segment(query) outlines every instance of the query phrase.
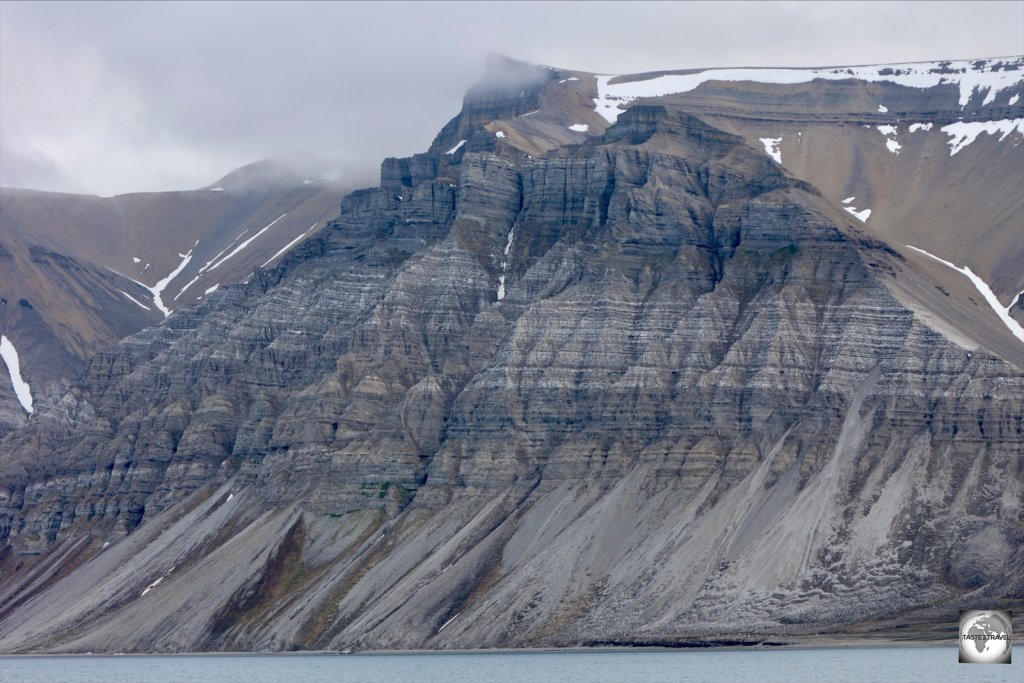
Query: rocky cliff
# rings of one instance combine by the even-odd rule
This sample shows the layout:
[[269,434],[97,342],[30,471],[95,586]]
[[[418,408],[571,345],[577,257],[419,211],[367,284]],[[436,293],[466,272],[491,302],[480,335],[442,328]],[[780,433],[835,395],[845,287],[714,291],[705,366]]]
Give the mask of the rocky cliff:
[[[671,643],[720,639],[744,640],[944,619],[979,603],[1020,608],[1024,587],[1024,350],[989,306],[969,302],[970,282],[947,287],[942,268],[858,220],[807,178],[795,176],[737,130],[670,98],[636,102],[599,131],[588,75],[500,62],[500,74],[470,91],[462,110],[424,154],[383,163],[380,187],[350,194],[330,226],[245,285],[227,286],[93,358],[84,379],[0,446],[0,650],[18,652],[449,648]],[[995,199],[1012,202],[1017,186],[990,187]]]

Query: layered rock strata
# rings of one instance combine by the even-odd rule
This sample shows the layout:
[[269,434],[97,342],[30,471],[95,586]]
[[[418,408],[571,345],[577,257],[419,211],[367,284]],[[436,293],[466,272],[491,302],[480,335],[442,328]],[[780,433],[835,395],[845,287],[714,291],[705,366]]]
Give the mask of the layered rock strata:
[[87,376],[29,428],[2,443],[0,650],[18,652],[447,648],[671,643],[835,631],[885,618],[896,624],[977,604],[1020,606],[1024,560],[1024,373],[1012,360],[961,339],[905,303],[925,275],[856,219],[746,141],[670,104],[634,104],[605,133],[534,156],[493,134],[487,122],[523,114],[516,93],[555,84],[567,74],[531,70],[527,82],[477,89],[425,155],[383,163],[381,187],[348,195],[329,227],[244,286],[226,287],[92,359]]

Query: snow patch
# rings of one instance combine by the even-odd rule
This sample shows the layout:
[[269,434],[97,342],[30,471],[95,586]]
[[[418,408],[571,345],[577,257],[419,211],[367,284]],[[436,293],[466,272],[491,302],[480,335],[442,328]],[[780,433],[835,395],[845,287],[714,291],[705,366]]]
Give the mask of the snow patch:
[[589,128],[589,124],[574,124],[569,126],[570,130],[578,132],[587,132]]
[[878,106],[878,112],[883,113],[887,113],[888,109],[884,106],[880,104]]
[[1002,141],[1014,131],[1024,135],[1024,118],[982,122],[958,122],[944,126],[940,130],[948,134],[951,138],[948,142],[951,148],[950,155],[951,157],[975,141],[982,132],[992,135],[1002,133],[998,141]]
[[[168,284],[181,273],[191,260],[192,256],[192,248],[186,254],[178,254],[182,259],[181,263],[170,273],[151,287],[142,282],[138,281],[112,269],[107,269],[136,284],[150,292],[153,298],[153,304],[163,313],[165,318],[169,316],[172,310],[166,307],[161,298],[162,293]],[[147,270],[149,266],[148,262],[143,270]],[[129,295],[122,290],[118,290],[127,296]]]
[[595,109],[598,113],[611,123],[614,123],[621,112],[618,101],[622,100],[627,103],[638,97],[647,96],[657,96],[644,94],[632,95],[617,95],[610,89],[615,86],[609,86],[609,81],[616,77],[613,75],[600,75],[596,77],[598,94],[594,101]]
[[206,290],[205,289],[204,295],[208,295],[212,293],[218,289],[219,287],[219,282],[211,287]]
[[33,400],[29,384],[23,379],[20,369],[19,356],[12,342],[4,335],[0,335],[0,354],[7,367],[9,375],[17,397],[24,410],[29,414],[33,414]]
[[571,77],[569,78],[560,80],[558,83],[561,84],[568,82],[575,82],[579,80],[579,79],[575,77]]
[[759,140],[764,146],[765,152],[778,163],[781,164],[781,153],[780,146],[782,138],[781,136],[777,138],[771,138],[767,137],[763,138],[759,138]]
[[502,131],[497,131],[496,133],[495,131],[495,136],[500,139],[501,138],[505,138],[506,136],[504,132]]
[[[242,231],[234,240],[203,266],[189,282],[174,297],[175,302],[190,287],[196,284],[202,274],[215,268],[250,245],[257,238],[277,222],[289,214],[284,213],[277,217],[251,237],[221,259],[220,256],[226,251],[247,232],[248,228]],[[177,254],[183,258],[176,268],[162,280],[151,288],[119,272],[122,277],[149,291],[153,294],[153,302],[164,314],[164,318],[174,312],[165,305],[160,295],[164,290],[182,271],[191,259],[191,254],[199,243],[199,239],[193,247],[187,254]],[[151,264],[146,263],[146,267]]]
[[1011,302],[1009,306],[1003,306],[986,282],[978,276],[967,266],[959,267],[954,264],[917,247],[910,245],[904,245],[927,256],[959,272],[967,277],[1014,336],[1024,343],[1024,328],[1015,319],[1010,316],[1009,312],[1024,292],[1018,293]]
[[458,150],[466,143],[465,139],[461,140],[444,154],[448,155],[452,155]]
[[[837,80],[854,78],[869,82],[890,82],[907,87],[923,89],[945,84],[958,85],[960,107],[964,108],[975,94],[986,93],[982,105],[989,105],[1000,91],[1018,87],[1021,80],[1020,71],[1003,68],[1002,60],[961,60],[946,62],[929,62],[816,69],[729,68],[708,70],[685,75],[671,74],[638,81],[610,84],[615,75],[597,75],[597,96],[594,100],[596,110],[610,122],[614,122],[621,111],[620,105],[641,98],[690,92],[706,81],[752,82],[782,84],[806,83],[816,79]],[[1024,58],[1016,58],[1011,64],[1024,65]]]
[[499,277],[499,285],[497,293],[497,300],[502,300],[505,295],[505,287],[507,264],[507,260],[514,237],[514,227],[510,230],[504,250],[504,257],[501,263],[501,273]]
[[108,541],[104,542],[101,548],[101,550],[106,548],[109,547],[110,543],[111,542]]
[[929,131],[933,128],[933,123],[929,122],[930,123],[914,123],[909,126],[909,132],[913,133],[919,130]]
[[260,266],[262,269],[270,263],[289,250],[296,244],[304,238],[315,228],[318,223],[314,223],[303,233],[291,241]]
[[190,261],[192,257],[192,248],[185,254],[179,254],[183,259],[177,268],[155,284],[152,288],[148,288],[153,295],[154,303],[159,310],[164,313],[165,317],[169,316],[172,311],[165,306],[161,298],[161,294],[168,284],[183,271]]
[[896,139],[897,131],[896,126],[890,125],[880,125],[875,128],[886,137],[886,146],[889,151],[894,154],[898,154],[902,146]]
[[178,254],[182,259],[181,263],[170,273],[151,287],[143,283],[128,277],[116,271],[112,271],[148,290],[151,294],[153,298],[153,302],[157,309],[161,311],[165,317],[169,316],[172,310],[166,307],[161,298],[162,293],[168,284],[181,273],[191,260],[192,256],[192,248],[185,254]]
[[224,191],[224,188],[220,187],[216,187],[212,188],[209,188],[209,191],[217,192],[221,192]]
[[866,223],[872,212],[872,209],[866,209],[859,211],[855,207],[849,206],[848,207],[844,207],[849,213],[862,222]]
[[1008,104],[1011,106],[1015,104],[1019,99],[1019,94],[1015,94],[1009,99]]
[[137,257],[132,257],[133,262],[136,264],[140,263],[141,261],[142,260]]
[[844,204],[848,204],[854,200],[856,196],[851,196],[847,198],[842,200],[843,205]]

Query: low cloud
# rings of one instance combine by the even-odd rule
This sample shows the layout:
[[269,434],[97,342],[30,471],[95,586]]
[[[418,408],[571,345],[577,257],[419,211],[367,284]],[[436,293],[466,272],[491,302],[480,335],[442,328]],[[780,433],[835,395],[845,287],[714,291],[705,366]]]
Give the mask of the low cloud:
[[205,186],[238,166],[266,157],[321,157],[351,176],[372,180],[382,158],[424,150],[436,132],[459,108],[464,91],[482,74],[486,53],[497,52],[534,62],[605,73],[716,66],[812,66],[995,56],[1024,53],[1023,3],[507,3],[3,3],[0,16],[0,184],[103,194]]

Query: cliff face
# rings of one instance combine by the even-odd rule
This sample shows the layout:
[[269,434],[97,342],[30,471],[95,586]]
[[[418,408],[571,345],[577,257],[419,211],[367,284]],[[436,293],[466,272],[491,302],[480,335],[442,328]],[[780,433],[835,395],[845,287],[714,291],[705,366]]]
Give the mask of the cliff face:
[[841,630],[877,620],[899,623],[977,603],[1020,606],[1024,562],[1024,377],[1011,342],[991,345],[930,305],[937,282],[807,182],[794,178],[757,147],[668,101],[634,105],[601,135],[578,136],[536,155],[517,146],[522,134],[499,122],[535,113],[519,100],[547,101],[567,73],[515,67],[498,88],[478,87],[425,155],[383,163],[381,187],[348,195],[335,222],[247,285],[224,288],[94,358],[85,377],[56,406],[2,444],[0,650],[138,651],[509,646],[668,642],[681,639]]

